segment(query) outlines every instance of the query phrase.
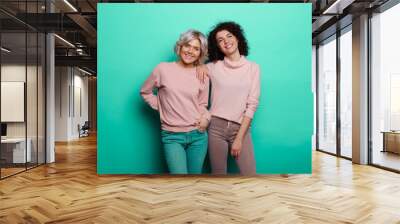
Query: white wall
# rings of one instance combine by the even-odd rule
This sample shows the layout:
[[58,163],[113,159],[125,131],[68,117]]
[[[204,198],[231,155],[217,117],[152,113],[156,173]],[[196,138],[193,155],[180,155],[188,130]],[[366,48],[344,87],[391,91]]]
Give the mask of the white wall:
[[67,141],[79,138],[78,128],[78,124],[83,125],[88,119],[88,77],[75,68],[69,67],[56,67],[55,100],[55,121],[56,125],[55,138],[56,141]]
[[[36,93],[36,66],[29,66],[25,67],[25,65],[11,64],[1,65],[1,81],[5,82],[10,81],[26,82],[25,77],[27,68],[28,83],[29,87],[33,88],[27,88],[27,109],[28,131],[28,138],[31,133],[35,133],[36,137],[36,122],[37,118],[36,111],[37,104]],[[7,122],[7,133],[8,137],[25,137],[25,126],[26,122]],[[8,108],[1,108],[1,110],[5,110]],[[43,105],[39,105],[40,108]]]
[[69,126],[68,122],[69,112],[69,94],[68,96],[69,90],[70,79],[69,70],[67,67],[56,67],[55,70],[55,141],[67,141],[69,137],[68,138]]
[[78,129],[77,128],[78,124],[83,125],[85,121],[88,121],[88,78],[86,75],[85,77],[81,76],[82,73],[78,73],[79,75],[76,75],[76,71],[75,69],[74,82],[74,103],[72,125],[72,133],[71,133],[75,138],[79,137]]
[[[23,65],[14,64],[11,64],[7,65],[2,65],[1,68],[1,81],[15,81],[26,82],[25,77],[26,73],[25,69],[25,64]],[[13,122],[11,123],[7,123],[7,137],[25,137],[25,123],[23,122]],[[28,67],[28,71],[32,69],[32,67]],[[6,108],[1,108],[1,110],[6,110]],[[30,72],[27,73],[30,74]]]

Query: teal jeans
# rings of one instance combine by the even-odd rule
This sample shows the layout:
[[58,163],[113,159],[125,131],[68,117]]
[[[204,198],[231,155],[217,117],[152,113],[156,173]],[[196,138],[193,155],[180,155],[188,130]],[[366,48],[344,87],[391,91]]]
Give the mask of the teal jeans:
[[208,144],[208,137],[207,132],[202,132],[195,130],[188,132],[173,132],[162,130],[161,133],[161,138],[163,146],[165,157],[168,167],[170,174],[201,174],[205,157],[207,152]]

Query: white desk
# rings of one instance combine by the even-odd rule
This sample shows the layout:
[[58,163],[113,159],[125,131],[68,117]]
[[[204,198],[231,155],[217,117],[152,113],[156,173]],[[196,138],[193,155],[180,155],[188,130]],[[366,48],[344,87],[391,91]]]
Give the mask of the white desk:
[[[30,138],[27,138],[27,143],[26,152],[25,149],[25,138],[8,138],[4,139],[1,139],[1,141],[2,147],[13,147],[12,150],[12,162],[15,163],[20,163],[31,162],[31,148],[32,142]],[[6,151],[3,148],[2,149],[2,151]],[[24,160],[27,158],[27,161]]]

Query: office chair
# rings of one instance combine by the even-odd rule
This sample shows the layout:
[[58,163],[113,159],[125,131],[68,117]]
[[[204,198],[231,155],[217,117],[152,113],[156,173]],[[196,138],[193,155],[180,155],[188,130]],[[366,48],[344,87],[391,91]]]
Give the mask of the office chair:
[[89,135],[89,130],[90,128],[89,121],[85,121],[84,125],[80,127],[80,125],[78,124],[79,138],[84,137],[90,136]]

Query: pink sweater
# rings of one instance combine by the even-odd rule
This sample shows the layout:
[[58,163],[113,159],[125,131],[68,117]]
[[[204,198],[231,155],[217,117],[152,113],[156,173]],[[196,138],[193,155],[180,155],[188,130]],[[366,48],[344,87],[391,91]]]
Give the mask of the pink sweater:
[[[202,116],[210,120],[210,115],[207,110],[209,91],[209,83],[207,79],[204,85],[196,78],[196,68],[186,68],[175,62],[169,63],[159,63],[142,86],[140,93],[144,100],[154,109],[159,111],[162,129],[173,132],[186,132],[194,130],[197,128],[196,121]],[[152,94],[154,88],[158,89],[157,95]]]
[[207,64],[212,85],[211,98],[211,106],[210,111],[212,115],[239,123],[241,123],[244,115],[252,119],[259,103],[260,89],[260,68],[256,63],[248,61],[245,57],[242,56],[239,61],[234,62],[230,61],[226,58],[215,63],[211,63]]

